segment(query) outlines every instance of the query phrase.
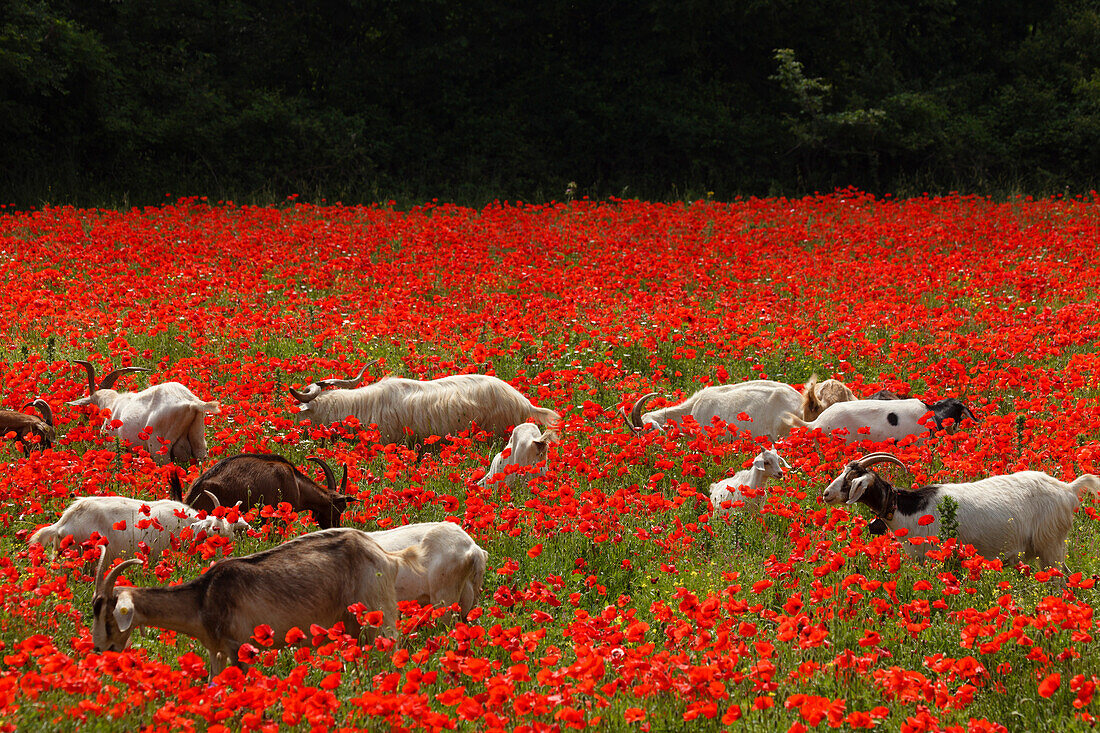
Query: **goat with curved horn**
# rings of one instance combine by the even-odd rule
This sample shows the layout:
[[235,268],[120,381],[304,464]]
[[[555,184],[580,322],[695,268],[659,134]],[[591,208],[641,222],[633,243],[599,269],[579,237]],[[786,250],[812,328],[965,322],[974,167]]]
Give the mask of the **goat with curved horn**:
[[898,458],[894,455],[886,452],[877,452],[866,455],[857,462],[863,468],[869,468],[880,463],[891,463],[898,466],[907,472],[909,470],[905,464]]
[[[424,381],[388,376],[362,387],[321,390],[324,384],[339,384],[345,380],[326,380],[311,384],[303,390],[291,389],[291,393],[300,403],[296,417],[300,423],[308,419],[313,426],[331,426],[342,422],[353,415],[362,426],[377,425],[381,445],[400,442],[417,443],[430,436],[458,435],[474,426],[505,439],[513,427],[533,418],[544,426],[555,426],[561,418],[554,410],[538,407],[511,385],[495,376],[479,374],[460,374]],[[345,382],[356,384],[359,376]]]
[[629,429],[636,434],[643,430],[642,419],[642,411],[649,400],[659,395],[656,391],[644,395],[637,400],[628,416],[625,409],[620,408],[619,412],[623,417]]
[[647,424],[663,431],[669,423],[680,423],[689,415],[701,426],[707,426],[716,420],[726,425],[730,432],[747,433],[753,438],[764,437],[775,440],[786,435],[790,431],[783,418],[789,413],[802,413],[802,394],[789,385],[769,380],[752,380],[744,382],[705,387],[678,404],[673,404],[644,413],[645,403],[657,393],[646,394],[636,402],[629,417],[623,414],[629,428],[637,434]]
[[348,464],[344,464],[344,473],[341,485],[337,487],[333,470],[322,459],[310,458],[325,470],[326,484],[314,481],[285,458],[272,454],[242,454],[223,459],[207,470],[191,485],[184,500],[187,505],[210,512],[218,505],[229,506],[235,503],[247,507],[268,505],[275,507],[281,502],[287,502],[296,512],[309,511],[322,530],[340,526],[341,516],[352,498],[346,496]]
[[318,397],[325,387],[333,387],[343,389],[354,389],[360,385],[368,369],[379,361],[373,360],[364,365],[357,376],[345,379],[334,378],[319,380],[310,384],[302,391],[292,387],[288,388],[289,393],[299,402],[305,404],[310,402]]
[[108,594],[113,590],[118,577],[127,569],[134,565],[141,565],[142,561],[136,558],[127,559],[113,568],[105,578],[103,573],[108,556],[106,548],[102,545],[99,545],[100,557],[97,566],[95,581],[95,592],[99,595],[104,595]]
[[56,435],[52,412],[47,402],[39,398],[24,405],[22,409],[32,405],[38,410],[42,417],[11,410],[0,410],[0,436],[10,433],[14,433],[14,438],[21,446],[26,456],[30,456],[31,436],[37,436],[40,449],[44,450],[51,447]]
[[[101,431],[122,438],[131,444],[144,447],[158,463],[166,463],[169,459],[184,463],[204,460],[207,455],[205,436],[205,415],[220,413],[220,403],[203,401],[180,382],[167,382],[154,385],[138,392],[119,392],[113,389],[114,382],[123,374],[152,371],[143,367],[125,367],[111,371],[96,385],[94,364],[85,360],[73,360],[73,364],[83,366],[87,372],[89,383],[89,396],[67,403],[76,406],[93,405],[101,410],[106,409],[112,414],[102,424]],[[164,442],[168,447],[167,454],[161,452]],[[122,423],[117,427],[111,427],[115,421]]]

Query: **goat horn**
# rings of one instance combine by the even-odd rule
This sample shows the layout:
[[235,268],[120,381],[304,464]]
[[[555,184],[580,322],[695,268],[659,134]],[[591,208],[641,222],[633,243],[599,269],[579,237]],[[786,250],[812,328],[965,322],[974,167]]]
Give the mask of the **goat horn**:
[[892,454],[884,452],[877,452],[865,456],[857,462],[863,468],[868,468],[879,463],[891,463],[900,467],[904,470],[908,472],[909,470],[905,464],[898,458]]
[[659,395],[659,393],[653,392],[644,395],[637,400],[632,409],[628,418],[624,410],[620,410],[627,422],[628,426],[632,432],[637,433],[642,430],[641,419],[642,411],[648,401],[654,397]]
[[346,462],[343,464],[342,479],[341,478],[340,493],[345,495],[347,490],[348,474],[348,466]]
[[214,508],[218,508],[218,507],[222,506],[217,496],[207,490],[203,490],[204,495],[205,494],[212,500]]
[[99,386],[100,389],[108,389],[112,388],[117,378],[128,373],[139,372],[152,372],[152,369],[141,367],[124,367],[113,371],[103,378]]
[[84,360],[74,360],[70,363],[83,366],[87,371],[89,387],[89,394],[93,394],[97,389],[95,382],[95,370],[94,366],[91,362]]
[[326,481],[330,494],[336,493],[336,484],[335,477],[330,465],[324,460],[315,456],[307,457],[307,460],[317,463],[323,470],[326,476]]
[[322,388],[319,384],[313,383],[307,387],[303,392],[289,386],[288,390],[295,399],[302,403],[308,403],[320,395]]
[[141,560],[136,558],[132,558],[125,561],[114,567],[106,577],[102,577],[102,573],[106,557],[106,549],[100,546],[101,555],[97,570],[96,593],[103,596],[108,595],[113,589],[119,575],[131,566],[141,564]]
[[41,415],[46,424],[52,427],[54,426],[52,410],[47,402],[44,399],[38,398],[22,407],[25,407],[33,405]]
[[376,364],[378,360],[373,360],[363,366],[360,372],[356,377],[348,379],[331,379],[321,380],[315,383],[323,387],[329,387],[327,386],[349,389],[357,387],[361,383],[368,368]]

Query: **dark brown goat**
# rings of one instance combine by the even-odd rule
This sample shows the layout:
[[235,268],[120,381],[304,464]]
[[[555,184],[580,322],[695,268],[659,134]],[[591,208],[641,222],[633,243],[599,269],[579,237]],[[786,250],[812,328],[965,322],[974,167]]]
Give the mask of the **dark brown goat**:
[[346,495],[348,466],[344,463],[342,480],[338,491],[331,466],[320,458],[312,457],[308,459],[320,465],[325,472],[327,487],[323,487],[306,476],[285,458],[272,454],[242,454],[224,459],[202,474],[190,487],[185,501],[182,497],[182,486],[177,475],[170,476],[171,496],[178,501],[183,501],[194,508],[212,511],[215,505],[210,497],[215,495],[222,505],[231,506],[239,502],[245,507],[260,505],[276,506],[281,502],[288,502],[295,511],[309,510],[322,530],[340,526],[341,516],[353,498]]
[[29,436],[38,436],[40,449],[50,448],[56,436],[51,409],[46,401],[42,399],[37,399],[23,407],[33,405],[38,410],[42,417],[9,410],[0,410],[0,438],[10,432],[15,432],[15,438],[21,445],[26,456],[30,456],[30,449]]

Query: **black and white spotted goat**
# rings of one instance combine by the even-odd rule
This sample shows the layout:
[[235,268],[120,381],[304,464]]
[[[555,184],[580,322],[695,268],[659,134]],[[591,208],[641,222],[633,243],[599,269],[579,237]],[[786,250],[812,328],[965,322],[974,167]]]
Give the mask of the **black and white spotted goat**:
[[902,439],[909,436],[918,436],[942,429],[953,432],[965,416],[977,423],[979,421],[965,404],[954,398],[947,398],[934,403],[926,403],[918,399],[874,399],[839,402],[828,407],[813,421],[806,421],[792,413],[784,418],[787,425],[801,427],[809,431],[820,430],[823,434],[841,437],[849,444],[861,440],[876,442]]
[[[924,486],[916,490],[899,489],[872,470],[872,466],[888,462],[908,471],[904,463],[893,454],[878,452],[851,463],[823,490],[822,501],[831,505],[863,503],[892,531],[908,529],[907,537],[939,536],[941,532],[940,502],[949,497],[956,503],[957,536],[960,543],[972,545],[981,556],[1010,562],[1037,557],[1043,567],[1057,566],[1065,572],[1064,562],[1066,538],[1071,527],[1074,513],[1087,492],[1100,499],[1100,477],[1084,473],[1069,485],[1042,472],[1028,471],[990,477],[973,482]],[[929,545],[906,543],[904,548],[916,559],[922,560]],[[932,516],[931,523],[921,525],[921,517]]]

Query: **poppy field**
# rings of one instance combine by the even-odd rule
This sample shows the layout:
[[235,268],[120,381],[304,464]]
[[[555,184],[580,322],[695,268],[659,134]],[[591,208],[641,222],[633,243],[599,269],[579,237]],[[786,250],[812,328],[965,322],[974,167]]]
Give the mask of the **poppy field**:
[[[923,565],[908,557],[904,544],[927,540],[868,531],[873,515],[863,506],[826,507],[820,494],[848,461],[879,448],[794,433],[777,446],[793,470],[770,482],[762,509],[713,514],[707,487],[749,464],[761,447],[718,423],[630,433],[619,411],[650,391],[656,407],[678,401],[707,385],[766,378],[800,387],[814,375],[842,380],[861,398],[884,388],[930,401],[956,396],[979,420],[890,448],[911,470],[880,469],[904,487],[1038,469],[1065,481],[1100,469],[1100,199],[877,198],[852,190],[816,197],[665,204],[624,201],[493,205],[480,210],[430,203],[410,210],[298,203],[262,208],[192,199],[127,211],[58,208],[0,212],[0,408],[15,410],[42,396],[56,415],[57,440],[25,455],[14,440],[0,441],[0,731],[12,730],[620,730],[1087,730],[1099,717],[1100,506],[1085,497],[1067,539],[1067,572],[979,557],[951,536],[939,537]],[[343,525],[370,530],[428,521],[457,521],[490,554],[482,598],[467,620],[445,623],[440,610],[402,603],[401,641],[362,642],[337,628],[305,627],[281,650],[261,625],[240,655],[247,668],[230,667],[212,681],[203,645],[181,634],[146,627],[125,652],[94,652],[91,634],[94,547],[65,546],[57,555],[26,540],[79,496],[115,494],[151,500],[168,497],[168,475],[178,470],[101,433],[95,408],[66,406],[88,393],[77,359],[90,359],[101,373],[127,365],[153,369],[120,378],[119,390],[175,380],[222,407],[205,428],[211,462],[241,452],[276,452],[301,465],[309,455],[348,466],[351,503]],[[354,374],[371,360],[368,382],[388,374],[424,379],[463,373],[494,374],[563,418],[545,470],[511,486],[478,483],[502,442],[477,429],[422,445],[380,444],[377,429],[350,419],[332,430],[299,423],[287,388]],[[151,586],[190,580],[221,557],[253,553],[318,528],[313,519],[284,505],[249,510],[247,536],[182,539],[152,565],[130,570],[119,585]]]

